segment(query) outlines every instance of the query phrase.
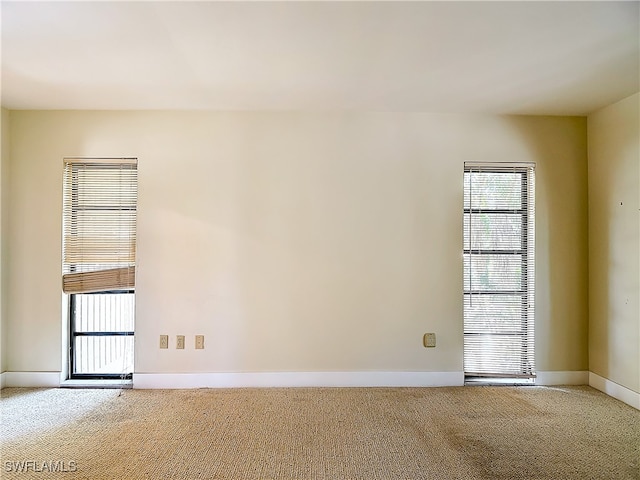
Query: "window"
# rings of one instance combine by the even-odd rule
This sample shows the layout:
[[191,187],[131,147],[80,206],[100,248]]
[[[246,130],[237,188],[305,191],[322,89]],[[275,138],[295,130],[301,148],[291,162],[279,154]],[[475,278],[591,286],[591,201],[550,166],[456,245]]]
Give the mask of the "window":
[[69,378],[130,378],[133,370],[133,338],[134,332],[137,193],[137,161],[133,159],[64,159],[63,209],[63,243],[62,282],[63,292],[69,295]]
[[464,177],[464,369],[467,380],[476,377],[535,379],[534,348],[534,277],[535,189],[534,166],[530,164],[465,164]]

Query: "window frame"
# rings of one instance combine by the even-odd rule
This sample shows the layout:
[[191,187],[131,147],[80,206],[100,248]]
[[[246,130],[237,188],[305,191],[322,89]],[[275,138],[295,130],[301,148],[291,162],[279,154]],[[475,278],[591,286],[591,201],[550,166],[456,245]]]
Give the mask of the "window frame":
[[[464,175],[470,175],[469,182],[473,181],[473,173],[518,174],[520,178],[520,208],[500,208],[493,206],[479,208],[474,205],[472,193],[473,183],[469,183],[468,192],[466,177],[464,183],[464,196],[463,215],[465,227],[463,237],[463,257],[465,265],[464,274],[468,271],[468,286],[466,277],[463,288],[463,300],[464,370],[465,380],[471,380],[485,378],[507,378],[526,383],[535,381],[535,338],[534,334],[535,318],[534,302],[535,298],[535,163],[476,163],[466,162],[464,166]],[[468,308],[472,305],[473,297],[488,295],[496,297],[511,295],[520,297],[520,329],[509,333],[485,330],[471,331]],[[490,289],[486,291],[475,289],[472,283],[473,258],[482,258],[483,255],[520,255],[520,269],[519,288],[515,290]],[[474,214],[518,215],[520,219],[520,244],[518,249],[494,248],[474,248],[472,228]],[[479,365],[480,355],[476,357],[471,353],[483,348],[470,341],[473,336],[498,337],[507,335],[520,336],[519,372],[508,371],[507,367],[499,362],[494,369],[470,369],[469,364]],[[497,308],[501,306],[501,301],[493,303]],[[509,351],[516,347],[508,347]]]
[[[137,211],[137,158],[98,158],[68,157],[63,160],[65,171],[63,185],[63,270],[62,282],[63,292],[67,297],[67,321],[69,340],[66,362],[68,367],[68,378],[90,380],[114,379],[131,380],[134,371],[121,373],[76,373],[76,364],[77,342],[80,337],[99,338],[134,337],[134,330],[114,330],[110,331],[92,330],[79,330],[76,305],[78,295],[110,294],[108,295],[133,294],[135,307],[135,262]],[[124,211],[133,212],[133,223],[130,218],[124,220],[132,229],[127,235],[129,246],[124,252],[125,264],[121,265],[121,259],[95,262],[87,262],[82,259],[74,263],[69,261],[67,248],[76,254],[78,237],[78,227],[81,223],[77,215],[82,212],[100,211]],[[127,198],[132,205],[123,205],[122,198],[117,198],[118,202],[89,205],[80,205],[79,194],[80,187],[79,170],[83,167],[95,172],[104,166],[104,172],[113,171],[119,167],[129,172],[126,177],[128,181],[127,193],[133,200]],[[96,186],[95,179],[82,187]],[[72,239],[75,245],[67,246],[67,239]],[[106,185],[100,182],[96,188]],[[94,225],[90,222],[83,227]],[[88,249],[95,248],[92,244]]]

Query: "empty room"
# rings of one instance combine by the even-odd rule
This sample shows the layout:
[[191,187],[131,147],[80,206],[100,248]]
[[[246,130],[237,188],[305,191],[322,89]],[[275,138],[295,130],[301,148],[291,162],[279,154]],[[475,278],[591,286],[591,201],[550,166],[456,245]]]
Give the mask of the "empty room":
[[1,1],[0,326],[0,474],[1,478],[305,480],[344,479],[640,479],[640,2],[204,1]]

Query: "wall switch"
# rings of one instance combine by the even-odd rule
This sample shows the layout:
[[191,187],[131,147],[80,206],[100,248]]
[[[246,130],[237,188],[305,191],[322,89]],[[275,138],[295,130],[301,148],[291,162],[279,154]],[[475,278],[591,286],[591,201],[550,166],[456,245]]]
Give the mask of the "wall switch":
[[168,349],[169,336],[167,335],[160,335],[160,348],[163,349]]
[[195,338],[195,348],[198,349],[204,349],[204,335],[196,335]]
[[183,335],[177,335],[177,339],[176,346],[177,349],[184,349],[185,347],[185,336]]
[[436,347],[436,334],[434,333],[425,333],[423,339],[423,343],[424,347],[430,348],[432,347]]

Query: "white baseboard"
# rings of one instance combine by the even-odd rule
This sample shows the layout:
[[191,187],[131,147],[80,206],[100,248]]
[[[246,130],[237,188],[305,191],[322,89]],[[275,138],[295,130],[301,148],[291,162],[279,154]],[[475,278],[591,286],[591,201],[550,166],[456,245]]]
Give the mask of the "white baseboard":
[[267,372],[255,373],[242,372],[238,373],[133,373],[133,388],[144,389],[229,388],[252,387],[419,387],[462,386],[464,382],[464,372]]
[[5,378],[6,376],[4,372],[0,374],[0,389],[4,388],[5,386]]
[[589,372],[589,385],[594,388],[603,392],[635,408],[640,410],[640,393],[634,391],[596,374],[592,372]]
[[535,385],[541,386],[564,385],[588,385],[589,381],[589,371],[538,371],[536,374]]
[[55,388],[60,386],[60,372],[6,372],[2,374],[4,377],[4,387],[51,387]]

